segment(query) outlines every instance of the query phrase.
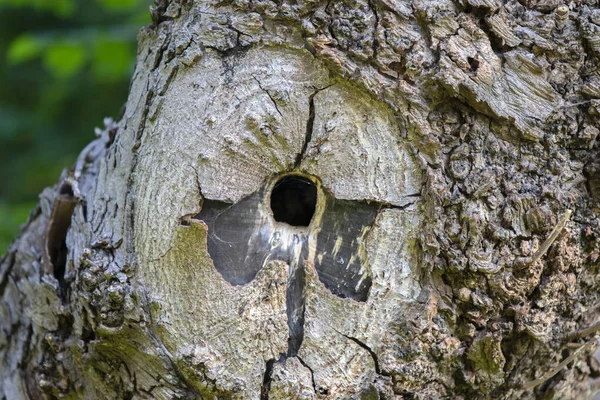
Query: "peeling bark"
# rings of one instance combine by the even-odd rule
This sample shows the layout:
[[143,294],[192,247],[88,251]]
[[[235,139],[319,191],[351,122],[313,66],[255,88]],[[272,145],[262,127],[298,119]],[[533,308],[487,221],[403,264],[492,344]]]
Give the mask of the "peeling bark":
[[[75,398],[338,399],[455,398],[587,398],[600,371],[593,355],[600,316],[599,219],[600,13],[594,1],[564,4],[554,1],[398,1],[394,0],[288,1],[160,1],[152,11],[153,24],[139,32],[138,60],[124,114],[117,122],[109,120],[55,187],[42,191],[40,202],[0,263],[0,399]],[[273,189],[287,178],[297,183],[273,203]]]

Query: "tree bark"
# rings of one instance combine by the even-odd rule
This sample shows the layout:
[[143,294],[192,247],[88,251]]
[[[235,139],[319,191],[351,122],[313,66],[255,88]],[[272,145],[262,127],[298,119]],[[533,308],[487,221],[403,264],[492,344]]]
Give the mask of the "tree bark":
[[0,262],[0,399],[76,398],[97,399],[188,398],[223,399],[586,398],[600,372],[594,356],[600,306],[599,216],[600,10],[595,0],[564,4],[556,0],[509,1],[365,0],[160,1],[152,10],[153,24],[140,32],[137,65],[122,117],[106,125],[54,188],[45,190],[20,235]]

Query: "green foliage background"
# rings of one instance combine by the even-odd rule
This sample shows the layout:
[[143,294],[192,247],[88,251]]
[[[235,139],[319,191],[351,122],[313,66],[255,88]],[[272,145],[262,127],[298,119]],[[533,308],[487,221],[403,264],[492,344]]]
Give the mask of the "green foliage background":
[[151,20],[148,9],[152,0],[0,0],[0,174],[2,181],[0,188],[0,255],[4,252],[37,202],[37,196],[42,189],[55,183],[63,169],[71,166],[80,150],[94,138],[94,127],[103,125],[102,121],[105,116],[117,117],[126,99],[129,82],[135,61],[137,31]]

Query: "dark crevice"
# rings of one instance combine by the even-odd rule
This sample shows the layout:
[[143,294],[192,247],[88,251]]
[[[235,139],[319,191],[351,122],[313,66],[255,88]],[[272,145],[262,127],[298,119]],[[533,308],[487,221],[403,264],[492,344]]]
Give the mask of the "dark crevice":
[[504,59],[504,54],[512,49],[509,46],[505,45],[503,40],[491,30],[489,21],[487,19],[493,15],[485,16],[485,14],[479,17],[479,21],[478,25],[481,29],[486,35],[489,40],[492,49],[499,58]]
[[415,198],[415,200],[400,206],[401,205],[383,204],[380,209],[393,209],[404,210],[418,202],[420,199],[420,194],[415,194],[417,195],[409,195],[405,197],[411,197]]
[[155,6],[150,6],[150,12],[152,23],[152,27],[156,28],[160,23],[166,20],[163,14],[165,13],[168,6],[168,2],[163,0],[157,1],[155,0]]
[[18,367],[22,370],[26,369],[30,354],[32,340],[33,334],[33,327],[32,325],[28,325],[27,330],[27,335],[22,347],[23,351],[23,353],[18,363]]
[[74,195],[73,188],[71,184],[67,182],[65,182],[60,186],[58,195],[64,195],[72,198]]
[[380,368],[377,355],[375,353],[370,347],[363,342],[358,339],[344,334],[338,331],[339,334],[352,341],[368,352],[372,358],[375,366],[375,370],[378,375],[389,376],[389,374],[383,373]]
[[16,253],[9,251],[5,257],[0,261],[0,265],[6,265],[6,268],[2,271],[0,271],[0,299],[3,295],[9,280],[9,275],[13,268],[15,264],[15,254]]
[[269,400],[269,393],[273,368],[276,360],[272,359],[267,361],[263,378],[263,383],[261,387],[261,391],[260,398],[262,400]]
[[297,156],[295,162],[295,168],[298,168],[305,154],[309,144],[312,138],[313,130],[315,115],[314,98],[318,91],[316,91],[310,95],[309,100],[309,114],[306,127],[305,137],[302,148],[300,152]]
[[475,72],[478,70],[480,62],[475,58],[471,57],[467,57],[467,59],[469,66],[469,72]]
[[312,139],[315,115],[315,111],[314,98],[319,92],[328,88],[333,85],[328,85],[324,87],[316,90],[310,95],[309,100],[309,114],[306,127],[305,137],[302,148],[300,152],[297,156],[295,162],[294,168],[296,169],[299,167],[302,160],[307,150],[308,146]]
[[339,42],[336,36],[332,26],[329,23],[327,26],[328,31],[330,34],[330,35],[334,41],[333,45],[334,44],[337,48],[337,45]]
[[252,77],[257,83],[260,89],[267,94],[268,98],[269,97],[280,116],[282,116],[282,114],[277,104],[277,103],[270,93],[269,91],[262,87],[262,86],[259,80],[253,75],[252,76]]
[[136,131],[136,136],[135,141],[132,147],[132,152],[137,152],[137,150],[141,144],[141,138],[143,134],[151,104],[154,97],[154,90],[150,86],[150,82],[148,79],[146,86],[147,93],[144,100],[144,104],[141,119]]
[[165,56],[165,52],[167,51],[169,43],[170,37],[166,37],[163,43],[162,43],[160,47],[158,47],[157,55],[152,66],[152,70],[156,70],[159,67]]
[[46,233],[45,253],[46,270],[52,273],[59,283],[59,294],[65,301],[69,285],[65,278],[67,255],[68,257],[68,249],[66,243],[66,239],[71,223],[72,216],[75,208],[76,202],[71,185],[67,183],[63,183],[59,189],[58,194],[54,201],[53,208]]
[[298,357],[297,358],[302,365],[310,371],[311,375],[311,379],[314,392],[317,394],[317,388],[314,376],[314,372],[313,370],[302,358]]
[[160,88],[160,90],[158,93],[159,96],[163,96],[166,92],[178,73],[179,68],[180,67],[176,65],[170,69],[169,74],[167,78]]
[[[88,343],[96,340],[97,338],[96,333],[92,327],[89,323],[82,324],[80,337],[83,342],[87,344]],[[81,313],[82,317],[82,321],[90,321],[90,316],[86,307],[83,307]]]
[[334,20],[333,11],[331,8],[333,1],[334,0],[328,0],[327,4],[324,9],[325,13],[329,16],[330,20],[328,21],[327,22],[326,27],[332,39],[335,41],[335,45],[337,45],[338,41],[332,26],[331,22]]

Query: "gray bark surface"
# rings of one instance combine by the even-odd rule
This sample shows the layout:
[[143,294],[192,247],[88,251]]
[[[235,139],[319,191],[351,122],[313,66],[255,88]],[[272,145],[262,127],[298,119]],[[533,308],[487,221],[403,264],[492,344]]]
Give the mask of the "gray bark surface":
[[[137,64],[123,115],[115,122],[109,120],[55,187],[45,190],[21,233],[0,262],[0,399],[274,399],[589,398],[600,367],[592,355],[600,326],[600,169],[598,136],[600,123],[600,9],[597,1],[398,0],[161,1],[152,10],[153,24],[140,31]],[[271,195],[285,176],[298,179],[317,194],[311,223],[293,226],[275,218]]]

